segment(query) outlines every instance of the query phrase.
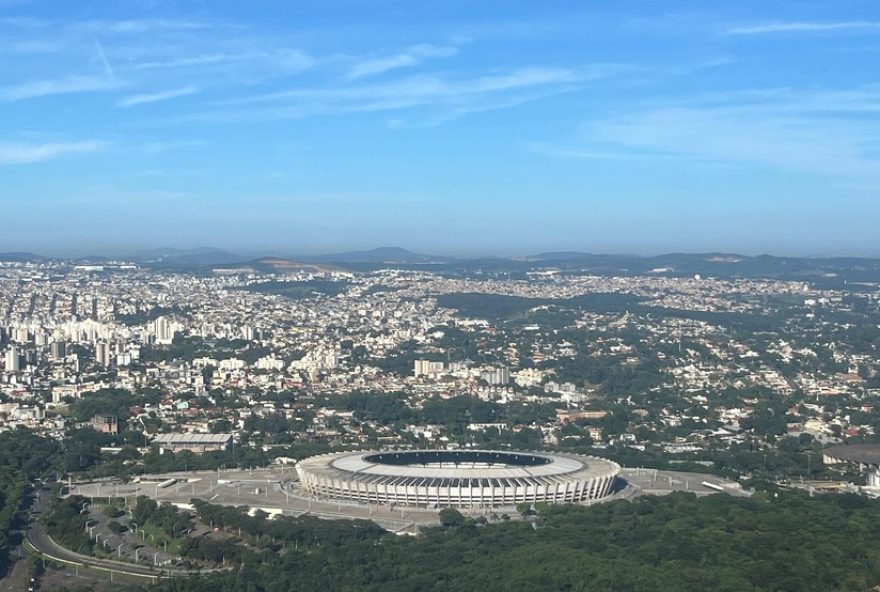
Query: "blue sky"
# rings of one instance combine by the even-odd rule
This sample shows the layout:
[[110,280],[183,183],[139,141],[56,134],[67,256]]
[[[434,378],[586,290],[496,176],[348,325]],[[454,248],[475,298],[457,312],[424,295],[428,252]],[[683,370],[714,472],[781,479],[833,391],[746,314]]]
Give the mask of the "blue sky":
[[880,255],[880,5],[875,0],[605,1],[291,1],[0,0],[0,250],[31,250],[51,254],[119,253],[146,248],[216,246],[239,250],[302,253],[392,245],[438,253],[515,255],[555,249],[643,253],[722,250],[750,253]]

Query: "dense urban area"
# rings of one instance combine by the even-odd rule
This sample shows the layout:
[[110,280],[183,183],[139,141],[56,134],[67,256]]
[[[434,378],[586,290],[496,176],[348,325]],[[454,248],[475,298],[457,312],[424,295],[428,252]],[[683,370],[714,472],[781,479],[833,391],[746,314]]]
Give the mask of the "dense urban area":
[[[162,261],[67,261],[15,256],[0,264],[0,423],[4,432],[3,507],[5,564],[48,590],[106,585],[43,555],[15,562],[28,548],[11,533],[27,530],[27,499],[35,499],[31,518],[70,551],[109,561],[129,552],[131,564],[211,578],[211,590],[378,589],[540,589],[539,578],[550,576],[554,589],[687,590],[865,590],[880,583],[880,557],[863,545],[877,540],[880,511],[880,448],[872,448],[880,429],[880,280],[855,259],[809,273],[793,263],[717,255],[631,265],[560,254],[532,260],[301,263],[279,258],[210,265]],[[749,495],[696,497],[686,492],[586,507],[521,506],[515,514],[467,516],[450,509],[416,538],[393,536],[375,520],[328,521],[309,516],[277,516],[209,503],[213,498],[196,494],[185,509],[140,495],[120,495],[118,487],[177,472],[282,470],[303,458],[333,450],[408,449],[552,450],[605,457],[625,467],[686,472],[729,483]],[[123,586],[155,585],[168,590],[206,589],[204,580],[180,577],[161,581],[146,571]],[[102,503],[72,486],[71,482],[107,483]],[[829,549],[851,561],[846,571],[832,565]],[[159,487],[182,488],[175,479],[163,480]],[[790,556],[796,531],[800,556]]]

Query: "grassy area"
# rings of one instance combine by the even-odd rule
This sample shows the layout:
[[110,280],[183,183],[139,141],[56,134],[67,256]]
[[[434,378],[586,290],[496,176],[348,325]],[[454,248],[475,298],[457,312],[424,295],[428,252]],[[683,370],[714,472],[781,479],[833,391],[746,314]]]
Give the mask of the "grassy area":
[[145,543],[158,549],[166,550],[162,544],[163,540],[167,545],[167,553],[173,555],[179,556],[183,538],[177,537],[170,537],[158,527],[148,522],[142,528],[145,535]]

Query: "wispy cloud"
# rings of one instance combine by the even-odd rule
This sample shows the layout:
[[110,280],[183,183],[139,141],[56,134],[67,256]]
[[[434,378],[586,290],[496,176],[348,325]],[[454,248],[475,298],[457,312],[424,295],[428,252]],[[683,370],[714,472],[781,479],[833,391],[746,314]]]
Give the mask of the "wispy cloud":
[[455,56],[458,52],[458,48],[450,46],[438,46],[427,44],[420,44],[408,48],[403,52],[389,56],[360,60],[349,69],[348,77],[354,79],[379,74],[396,69],[415,66],[429,58],[441,58]]
[[304,102],[313,101],[353,110],[379,110],[420,105],[438,102],[457,102],[472,96],[510,91],[532,87],[572,84],[602,77],[607,74],[609,68],[604,66],[577,69],[550,67],[527,67],[503,73],[467,78],[453,78],[433,76],[417,76],[376,84],[334,87],[297,89],[259,95],[228,101],[227,104],[248,104],[282,102]]
[[781,22],[735,27],[724,31],[729,35],[762,35],[784,33],[838,32],[880,32],[880,21],[861,21],[815,22],[806,22],[802,21],[790,22]]
[[212,65],[261,60],[270,61],[274,65],[288,72],[305,70],[315,65],[316,59],[301,51],[287,48],[263,51],[251,51],[234,53],[220,52],[205,53],[189,56],[177,57],[165,60],[146,61],[134,65],[134,70],[151,70],[188,68]]
[[[310,115],[390,111],[423,108],[422,123],[414,124],[397,120],[391,125],[421,127],[447,121],[468,113],[506,108],[579,89],[587,82],[610,76],[622,69],[621,65],[597,64],[576,68],[548,67],[530,67],[479,76],[421,75],[368,84],[346,84],[339,86],[303,88],[267,93],[217,102],[218,109],[182,117],[177,121],[196,121],[231,122],[298,118]],[[235,109],[222,109],[231,106]]]
[[0,143],[0,165],[8,165],[40,162],[72,154],[90,153],[104,149],[109,144],[105,142],[94,140],[71,142],[43,143],[38,144],[30,143]]
[[139,19],[113,20],[98,19],[73,23],[70,28],[74,30],[91,33],[119,34],[145,33],[154,31],[173,30],[189,31],[209,28],[211,24],[197,21],[181,19]]
[[115,73],[110,63],[102,46],[96,38],[93,39],[96,51],[96,57],[103,67],[104,67],[105,73],[110,79],[115,78]]
[[175,141],[152,142],[144,144],[142,148],[145,153],[151,155],[156,155],[171,150],[181,149],[206,146],[207,142],[200,140],[173,140]]
[[158,102],[172,99],[197,93],[198,89],[194,86],[189,85],[184,87],[153,93],[136,94],[124,98],[118,101],[117,105],[123,107],[129,107],[138,105]]
[[5,52],[21,54],[36,54],[55,53],[69,49],[65,43],[57,41],[35,39],[31,40],[23,40],[11,41],[0,44],[0,51]]
[[54,95],[114,90],[122,86],[117,80],[105,77],[94,77],[72,76],[67,78],[48,80],[36,80],[0,89],[0,101],[11,102]]
[[800,91],[776,90],[738,94],[734,100],[724,100],[720,97],[643,110],[635,109],[626,114],[590,122],[582,129],[583,145],[574,150],[590,151],[608,149],[629,153],[733,163],[744,163],[826,176],[880,179],[880,159],[877,149],[880,144],[880,132],[873,123],[880,106],[880,91],[871,87],[849,91]]
[[0,19],[0,25],[28,29],[46,28],[50,25],[49,21],[32,17],[4,17]]
[[[681,159],[682,155],[653,152],[642,152],[622,149],[612,150],[597,148],[588,149],[565,147],[543,142],[533,142],[525,143],[525,149],[536,153],[559,158],[578,160],[613,160],[638,161],[664,159]],[[695,157],[695,160],[706,160],[703,158]]]

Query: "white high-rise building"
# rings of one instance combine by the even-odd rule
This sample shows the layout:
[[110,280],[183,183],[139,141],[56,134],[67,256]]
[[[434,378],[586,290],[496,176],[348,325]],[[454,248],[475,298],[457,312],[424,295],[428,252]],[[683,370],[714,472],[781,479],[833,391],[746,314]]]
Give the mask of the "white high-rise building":
[[154,330],[156,338],[156,343],[162,345],[169,345],[173,343],[175,332],[175,328],[173,323],[169,321],[166,317],[162,316],[157,318],[154,323]]
[[495,368],[491,368],[481,373],[480,377],[490,385],[507,385],[510,381],[510,375],[509,368],[502,366]]
[[66,345],[64,341],[54,341],[50,347],[50,355],[53,360],[59,360],[63,359],[66,355]]
[[105,367],[109,367],[111,362],[111,349],[109,345],[105,342],[96,342],[96,362],[100,365]]
[[438,375],[444,372],[444,363],[427,360],[420,360],[414,360],[414,377]]
[[21,357],[16,347],[12,345],[6,353],[4,364],[4,369],[8,372],[17,372],[21,370]]

